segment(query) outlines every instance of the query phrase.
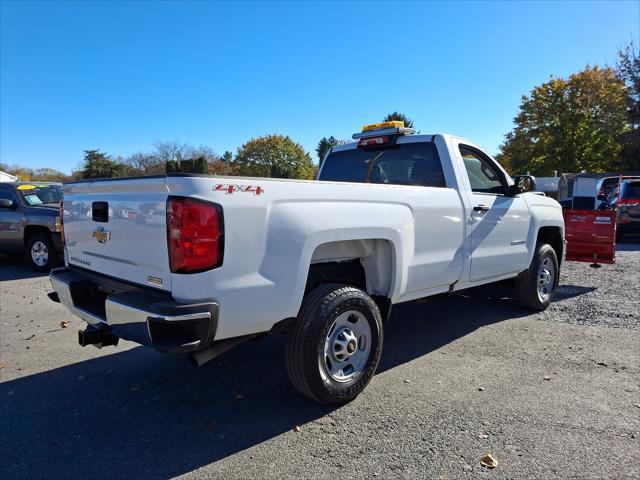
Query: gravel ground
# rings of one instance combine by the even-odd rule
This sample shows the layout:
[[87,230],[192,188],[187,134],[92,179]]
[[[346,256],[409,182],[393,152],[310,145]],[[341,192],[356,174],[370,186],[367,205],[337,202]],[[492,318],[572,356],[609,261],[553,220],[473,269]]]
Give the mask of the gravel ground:
[[[346,406],[328,409],[300,397],[289,384],[283,367],[283,336],[246,343],[197,370],[181,358],[166,357],[128,342],[101,350],[76,346],[76,331],[83,324],[45,297],[50,288],[46,277],[36,276],[16,261],[0,260],[1,355],[0,382],[2,478],[326,478],[559,479],[640,479],[640,244],[621,244],[617,264],[592,270],[587,264],[566,264],[556,302],[545,313],[533,314],[518,309],[507,287],[486,287],[449,298],[396,306],[386,334],[384,355],[378,373],[362,396]],[[479,459],[489,452],[500,462],[493,471],[480,466]]]

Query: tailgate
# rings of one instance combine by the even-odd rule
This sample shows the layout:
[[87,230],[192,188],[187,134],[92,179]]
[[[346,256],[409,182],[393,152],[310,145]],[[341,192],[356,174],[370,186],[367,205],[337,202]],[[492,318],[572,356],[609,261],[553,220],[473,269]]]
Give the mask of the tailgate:
[[164,177],[143,178],[115,180],[101,180],[73,183],[64,185],[64,216],[63,220],[67,257],[70,266],[76,266],[120,279],[165,290],[171,290],[166,228],[166,203],[168,195]]

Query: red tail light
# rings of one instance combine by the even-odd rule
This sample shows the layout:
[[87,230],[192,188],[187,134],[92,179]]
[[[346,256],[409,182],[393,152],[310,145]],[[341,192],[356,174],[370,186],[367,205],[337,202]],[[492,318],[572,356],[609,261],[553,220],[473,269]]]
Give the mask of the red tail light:
[[212,269],[221,266],[223,258],[223,246],[224,230],[222,210],[221,206],[213,203],[193,199],[177,197],[170,197],[167,203],[167,236],[169,251],[170,270],[174,273],[194,273]]

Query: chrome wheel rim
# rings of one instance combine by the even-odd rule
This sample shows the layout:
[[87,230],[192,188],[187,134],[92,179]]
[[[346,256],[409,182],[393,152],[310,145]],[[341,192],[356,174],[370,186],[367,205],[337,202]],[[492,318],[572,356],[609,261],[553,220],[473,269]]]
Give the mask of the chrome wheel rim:
[[324,346],[320,360],[320,369],[324,380],[328,377],[337,382],[343,383],[355,380],[362,376],[371,353],[372,331],[369,322],[363,313],[355,310],[348,310],[339,315],[334,321],[329,330],[325,339]]
[[41,241],[37,241],[32,245],[31,252],[31,256],[32,260],[37,266],[42,267],[46,265],[49,256],[47,247],[45,243]]
[[551,258],[548,257],[543,260],[538,269],[537,282],[537,287],[539,299],[543,302],[546,302],[550,297],[555,287],[555,268]]

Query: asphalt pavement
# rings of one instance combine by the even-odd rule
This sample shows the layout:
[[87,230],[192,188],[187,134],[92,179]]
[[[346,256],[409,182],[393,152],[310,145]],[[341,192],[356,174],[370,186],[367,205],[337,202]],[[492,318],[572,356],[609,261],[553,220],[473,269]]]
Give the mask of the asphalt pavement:
[[[77,345],[77,332],[84,324],[46,296],[51,289],[46,276],[34,274],[17,259],[0,259],[0,413],[0,475],[3,479],[64,478],[283,478],[590,479],[640,479],[640,243],[620,244],[617,264],[594,269],[583,263],[564,266],[556,302],[545,312],[534,314],[517,308],[508,286],[488,286],[444,299],[414,302],[394,307],[379,371],[363,394],[350,404],[336,408],[318,405],[299,395],[288,382],[283,362],[283,335],[245,343],[198,369],[182,358],[168,357],[128,342],[100,350]],[[480,458],[489,452],[499,463],[493,470],[480,465]]]

